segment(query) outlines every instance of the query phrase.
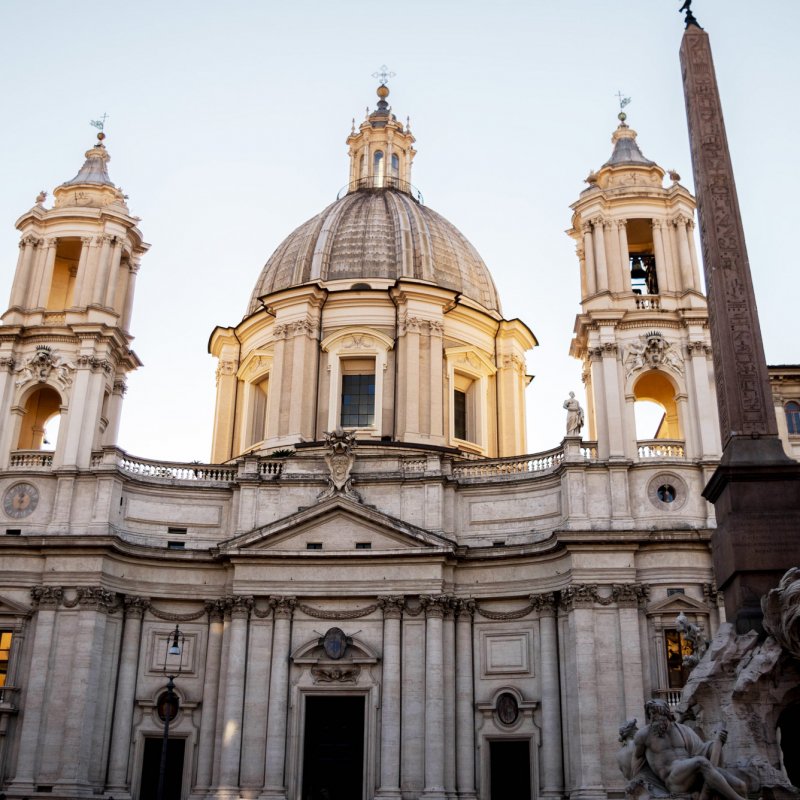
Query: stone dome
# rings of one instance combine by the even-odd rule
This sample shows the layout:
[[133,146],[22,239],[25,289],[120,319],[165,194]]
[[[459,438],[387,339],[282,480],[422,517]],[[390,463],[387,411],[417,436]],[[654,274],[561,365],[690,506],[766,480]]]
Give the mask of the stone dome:
[[485,264],[473,246],[453,225],[433,210],[419,203],[406,193],[395,189],[383,188],[352,191],[300,226],[284,240],[267,262],[256,283],[248,308],[248,315],[260,309],[259,297],[311,281],[352,280],[356,282],[371,278],[398,279],[402,277],[423,280],[460,293],[490,310],[502,313],[496,287]]

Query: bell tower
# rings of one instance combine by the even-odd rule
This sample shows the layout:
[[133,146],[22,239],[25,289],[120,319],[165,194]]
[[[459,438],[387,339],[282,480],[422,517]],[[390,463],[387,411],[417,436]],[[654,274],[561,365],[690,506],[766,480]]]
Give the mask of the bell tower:
[[657,457],[700,459],[716,457],[720,451],[706,300],[702,292],[693,235],[695,200],[674,171],[669,172],[670,186],[664,187],[665,170],[643,155],[622,111],[612,138],[613,150],[609,160],[586,178],[587,185],[574,205],[570,236],[575,239],[581,274],[581,313],[577,316],[571,354],[582,361],[587,394],[589,437],[597,440],[600,458],[643,459]]
[[93,450],[116,442],[126,375],[142,364],[130,347],[132,338],[129,332],[135,281],[141,257],[148,248],[126,203],[126,195],[110,181],[106,165],[110,159],[101,130],[76,176],[54,189],[54,204],[46,209],[46,193],[41,191],[34,206],[15,222],[21,233],[19,256],[8,309],[2,314],[0,330],[0,467],[47,462],[55,467],[89,467]]

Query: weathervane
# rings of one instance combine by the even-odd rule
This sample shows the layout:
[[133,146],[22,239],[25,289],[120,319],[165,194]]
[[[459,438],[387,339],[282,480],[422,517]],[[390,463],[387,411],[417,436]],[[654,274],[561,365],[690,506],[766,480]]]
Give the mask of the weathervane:
[[90,124],[101,132],[104,131],[105,122],[110,117],[105,112],[99,119],[95,120],[90,120]]
[[691,10],[691,6],[692,0],[685,0],[682,6],[679,10],[679,13],[685,12],[685,21],[687,29],[691,24],[703,30],[694,16]]
[[624,112],[624,108],[631,102],[631,98],[624,96],[621,90],[620,90],[614,95],[618,98],[620,110],[618,117],[621,123],[624,123],[628,115]]
[[388,67],[384,63],[379,69],[379,70],[373,73],[372,77],[379,80],[381,86],[385,86],[387,84],[388,80],[396,76],[396,73],[389,71]]

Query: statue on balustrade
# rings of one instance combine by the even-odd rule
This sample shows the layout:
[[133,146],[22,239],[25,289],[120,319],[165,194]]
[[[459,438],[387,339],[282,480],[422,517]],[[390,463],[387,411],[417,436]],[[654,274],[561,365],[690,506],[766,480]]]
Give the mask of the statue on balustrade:
[[567,436],[579,436],[584,423],[584,412],[575,396],[575,392],[570,392],[568,399],[564,401],[563,408],[567,410],[567,415],[566,432]]

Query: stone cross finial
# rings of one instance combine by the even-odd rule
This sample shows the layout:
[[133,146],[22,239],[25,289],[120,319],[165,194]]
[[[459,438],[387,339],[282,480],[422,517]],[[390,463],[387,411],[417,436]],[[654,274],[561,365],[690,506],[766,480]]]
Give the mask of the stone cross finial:
[[388,80],[396,76],[396,73],[389,71],[388,67],[385,64],[380,67],[378,71],[372,73],[372,77],[378,79],[382,86],[387,84]]

